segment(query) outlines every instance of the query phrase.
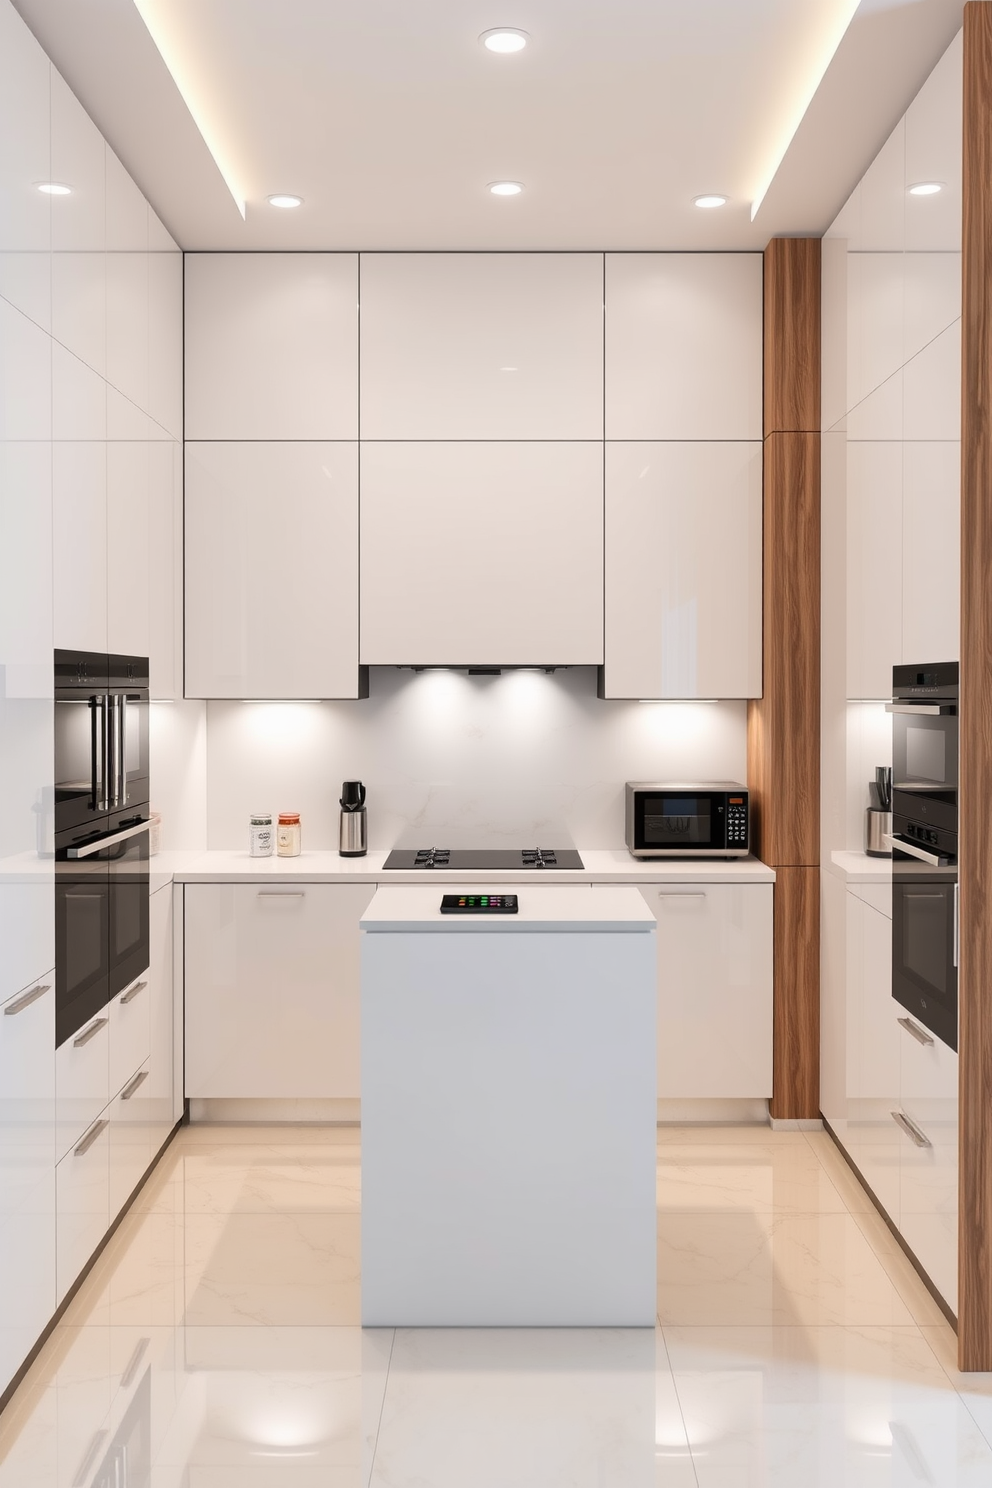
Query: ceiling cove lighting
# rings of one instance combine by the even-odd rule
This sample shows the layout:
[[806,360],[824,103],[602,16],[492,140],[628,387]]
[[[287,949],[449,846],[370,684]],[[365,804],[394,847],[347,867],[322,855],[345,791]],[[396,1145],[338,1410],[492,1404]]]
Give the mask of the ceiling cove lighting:
[[926,181],[913,184],[909,186],[908,191],[910,195],[921,197],[931,196],[939,193],[943,188],[944,183],[933,181]]
[[515,28],[500,27],[488,30],[481,35],[479,39],[483,46],[490,51],[499,54],[511,54],[523,50],[529,39],[527,33]]
[[301,206],[303,202],[303,198],[293,194],[276,193],[267,197],[267,201],[272,207],[282,209],[292,209]]
[[233,169],[229,142],[224,137],[224,128],[210,100],[209,81],[200,74],[190,56],[181,20],[168,0],[132,0],[178,90],[243,220],[246,197]]
[[498,196],[514,196],[519,195],[523,190],[523,184],[515,181],[497,181],[489,184],[488,189],[491,194]]
[[698,196],[693,199],[694,205],[698,208],[706,210],[718,208],[727,204],[728,199],[725,195],[713,193]]
[[55,182],[44,182],[36,184],[38,191],[51,196],[63,196],[71,194],[72,188],[66,184]]
[[805,67],[800,63],[795,69],[795,85],[783,101],[783,118],[769,159],[753,197],[750,216],[754,221],[769,189],[778,172],[805,115],[860,5],[861,0],[834,0],[834,4],[823,7],[824,13]]

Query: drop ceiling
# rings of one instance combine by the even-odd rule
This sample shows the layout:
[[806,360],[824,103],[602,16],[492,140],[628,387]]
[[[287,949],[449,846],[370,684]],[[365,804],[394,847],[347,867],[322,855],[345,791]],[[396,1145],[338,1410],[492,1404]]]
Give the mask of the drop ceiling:
[[[132,0],[15,0],[16,6],[177,239],[185,249],[759,249],[776,233],[822,233],[961,24],[961,0],[863,0],[824,73],[823,68],[853,0],[420,0],[146,0],[181,56],[186,92],[224,170],[222,174]],[[527,49],[513,56],[494,56],[479,44],[480,33],[497,26],[519,27],[531,36]],[[493,198],[486,184],[505,177],[525,183],[518,198]],[[276,211],[265,200],[274,192],[297,192],[305,204],[295,211]],[[727,194],[727,207],[703,213],[691,201],[704,191]],[[753,222],[750,210],[791,135],[790,145]],[[816,79],[822,80],[793,137],[793,129]],[[242,217],[224,175],[247,204]]]

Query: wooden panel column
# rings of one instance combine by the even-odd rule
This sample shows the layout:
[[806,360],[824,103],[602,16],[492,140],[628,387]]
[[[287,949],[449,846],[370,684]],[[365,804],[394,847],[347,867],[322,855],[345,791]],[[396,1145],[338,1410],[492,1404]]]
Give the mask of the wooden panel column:
[[820,240],[780,238],[771,241],[764,254],[764,505],[763,696],[748,707],[748,777],[756,819],[756,852],[777,871],[774,898],[774,1068],[771,1116],[782,1120],[819,1118],[819,790],[820,716]]
[[959,1072],[960,1104],[959,1268],[959,1363],[962,1370],[992,1370],[992,411],[992,4],[971,2],[964,7],[962,361],[960,837]]

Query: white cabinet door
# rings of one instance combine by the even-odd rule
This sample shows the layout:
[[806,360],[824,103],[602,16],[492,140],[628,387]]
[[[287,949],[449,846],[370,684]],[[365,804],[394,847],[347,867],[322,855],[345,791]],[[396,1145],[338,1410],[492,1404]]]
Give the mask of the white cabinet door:
[[185,259],[185,436],[192,440],[352,440],[358,437],[358,260],[356,254],[294,253],[186,254]]
[[52,500],[54,525],[54,643],[56,647],[108,652],[107,545],[107,445],[103,442],[56,442],[53,448],[53,471]]
[[57,1047],[55,1054],[56,1131],[56,1156],[60,1159],[72,1148],[99,1117],[110,1099],[109,1078],[109,1036],[110,1014],[105,1010],[93,1018],[74,1035]]
[[151,1127],[148,1092],[149,1069],[146,1061],[132,1076],[110,1104],[107,1113],[110,1122],[108,1154],[108,1188],[109,1222],[113,1223],[143,1176],[151,1159]]
[[0,140],[0,198],[3,202],[3,247],[0,253],[0,296],[48,331],[51,323],[51,198],[30,188],[28,184],[51,179],[50,110],[51,63],[13,6],[4,6],[0,12]]
[[358,696],[358,446],[353,443],[258,443],[187,444],[186,449],[186,696],[206,698],[338,698]]
[[359,1094],[359,919],[373,897],[374,886],[301,884],[290,887],[271,885],[188,885],[185,890],[186,1096],[196,1098],[356,1098]]
[[[903,479],[902,564],[903,572],[902,661],[954,660],[960,657],[960,543],[959,524],[960,502],[960,445],[957,441],[927,442],[906,443]],[[921,584],[919,575],[926,572],[928,582]]]
[[702,253],[607,253],[606,258],[606,438],[613,440],[754,440],[762,438],[762,259],[760,254]]
[[147,1102],[150,1131],[150,1156],[154,1156],[174,1126],[172,1111],[174,1046],[173,936],[174,931],[173,888],[171,884],[150,895],[149,914],[150,964],[149,970],[150,1030],[149,1076],[143,1098]]
[[[0,1002],[13,995],[54,964],[53,746],[51,445],[6,431],[8,437],[0,441],[0,551],[4,556],[4,577],[0,587],[0,664],[4,696],[0,712],[0,945]],[[7,348],[2,341],[6,318],[0,301],[0,365],[6,365]],[[7,313],[44,341],[44,334],[8,306]]]
[[182,697],[182,452],[180,443],[169,440],[148,443],[148,522],[149,560],[145,575],[148,587],[148,649],[150,673],[150,693],[152,700],[176,700]]
[[952,1310],[957,1312],[958,1122],[958,1055],[901,1010],[896,1008],[901,1067],[901,1114],[912,1124],[900,1131],[901,1197],[899,1227],[905,1241]]
[[413,439],[449,440],[602,439],[603,430],[603,259],[601,254],[456,253],[370,254],[361,257],[361,438],[374,440]]
[[150,576],[159,559],[150,546],[149,476],[150,448],[146,441],[111,442],[107,446],[107,649],[114,654],[148,656],[150,648]]
[[114,997],[108,1007],[109,1019],[109,1091],[111,1096],[117,1095],[138,1069],[148,1061],[150,1046],[150,1012],[151,996],[150,973],[147,969],[125,989]]
[[900,1134],[892,1119],[892,1111],[898,1109],[900,1077],[900,1051],[891,995],[891,921],[849,891],[847,895],[848,975],[857,985],[856,1014],[849,1031],[854,1077],[849,1105],[848,1148],[869,1187],[894,1223],[898,1224],[900,1197]]
[[56,1290],[55,1171],[54,1107],[55,1085],[55,1010],[54,971],[39,983],[28,987],[0,1007],[0,1275],[3,1279],[3,1306],[0,1310],[0,1393],[4,1390],[54,1313]]
[[772,936],[773,890],[771,885],[640,885],[640,892],[657,917],[658,999],[658,1099],[765,1099],[772,1094]]
[[847,449],[847,692],[848,698],[888,698],[892,690],[892,667],[902,660],[903,584],[900,558],[902,519],[903,446],[900,440],[849,441]]
[[59,1162],[56,1169],[57,1241],[57,1302],[61,1303],[106,1233],[109,1221],[109,1175],[110,1129],[109,1112],[104,1112],[93,1122]]
[[159,246],[151,233],[148,261],[149,317],[149,350],[147,411],[153,420],[174,439],[181,439],[183,431],[183,268],[182,255],[175,246]]
[[760,443],[628,443],[608,443],[606,454],[606,608],[603,695],[609,698],[724,698],[761,696],[762,684],[762,447]]
[[361,661],[366,664],[445,664],[456,665],[599,664],[603,658],[603,481],[601,444],[547,443],[363,443],[361,453]]
[[107,311],[107,381],[138,408],[146,410],[148,402],[149,337],[148,310],[148,204],[112,150],[106,149]]
[[52,198],[52,332],[56,340],[101,375],[106,375],[107,307],[106,234],[106,145],[102,136],[61,76],[53,68],[51,74],[51,173],[44,178],[72,186],[71,195]]

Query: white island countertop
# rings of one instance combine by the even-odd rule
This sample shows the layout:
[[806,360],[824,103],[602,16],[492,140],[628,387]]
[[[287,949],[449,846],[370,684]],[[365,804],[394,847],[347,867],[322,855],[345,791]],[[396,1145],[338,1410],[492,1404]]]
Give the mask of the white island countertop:
[[550,933],[647,932],[656,929],[655,915],[635,888],[622,886],[576,885],[551,885],[531,880],[505,887],[504,891],[517,894],[519,906],[516,914],[443,914],[440,909],[444,885],[387,885],[379,888],[360,922],[361,930],[374,933],[463,932],[507,933],[536,932]]
[[[250,858],[246,850],[171,851],[158,854],[150,861],[153,875],[168,875],[178,883],[256,883],[305,882],[401,884],[425,884],[425,870],[385,870],[386,849],[370,850],[364,858],[343,858],[334,850],[306,850],[296,858]],[[541,870],[532,874],[543,884],[575,885],[579,884],[728,883],[774,883],[776,873],[756,858],[635,860],[625,849],[595,849],[578,847],[584,866],[581,870]],[[499,871],[453,871],[430,869],[431,881],[448,885],[480,884],[506,886],[531,881],[531,875],[521,875],[520,869]]]

